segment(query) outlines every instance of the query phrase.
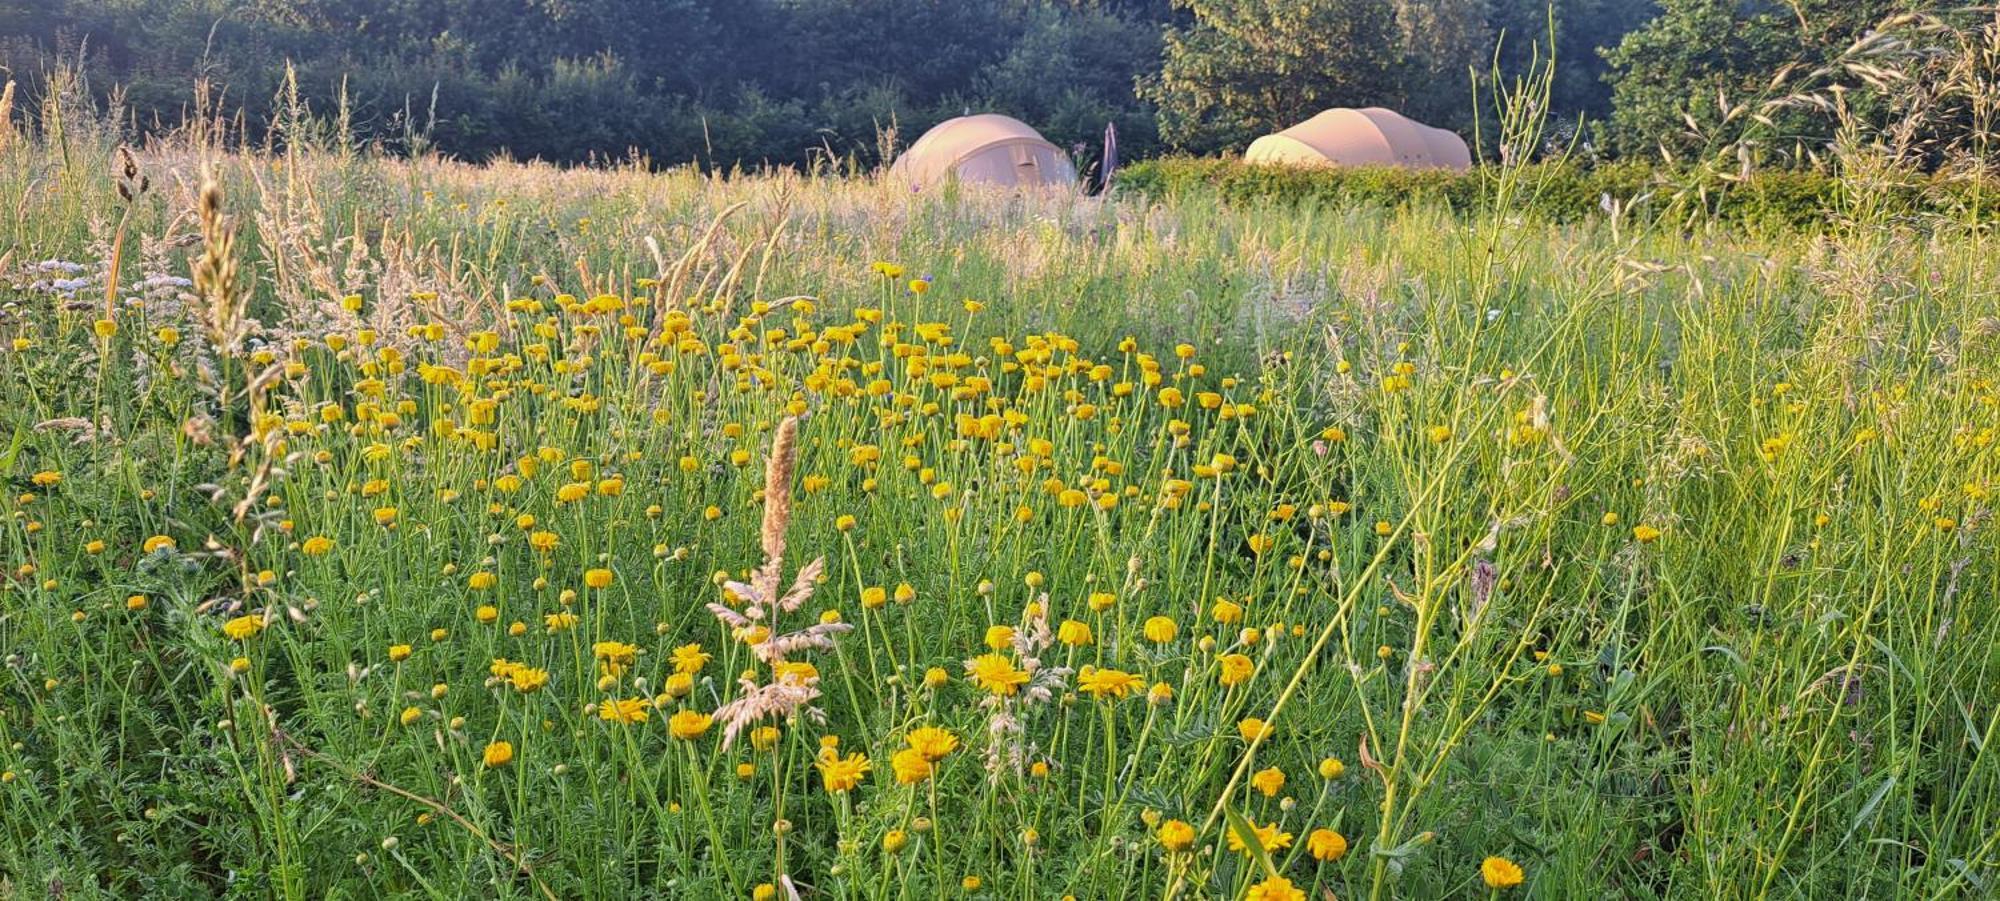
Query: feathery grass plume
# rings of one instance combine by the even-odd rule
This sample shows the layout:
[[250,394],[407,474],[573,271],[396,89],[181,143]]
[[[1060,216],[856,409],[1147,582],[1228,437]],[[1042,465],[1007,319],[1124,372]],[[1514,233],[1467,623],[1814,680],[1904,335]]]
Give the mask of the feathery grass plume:
[[211,168],[204,167],[198,198],[197,209],[203,251],[192,266],[192,277],[197,291],[204,304],[205,320],[209,341],[218,353],[227,356],[234,355],[246,331],[243,313],[246,298],[240,287],[237,263],[234,253],[234,225],[224,214],[224,193]]
[[4,150],[13,143],[15,136],[13,121],[13,112],[16,84],[13,80],[8,80],[0,90],[0,150]]
[[[794,612],[810,598],[826,562],[820,557],[798,570],[790,589],[779,595],[791,508],[790,484],[796,469],[798,417],[790,416],[781,421],[775,432],[765,474],[760,546],[767,558],[748,583],[725,582],[724,589],[744,602],[740,612],[722,603],[710,603],[706,607],[726,627],[739,633],[756,628],[769,632],[751,648],[758,660],[775,669],[794,655],[811,650],[832,650],[835,637],[854,628],[845,622],[819,623],[778,635],[774,626],[780,614]],[[739,680],[744,694],[718,709],[714,716],[723,725],[725,750],[751,723],[802,716],[818,722],[824,715],[810,704],[820,696],[816,678],[774,677],[763,685],[748,677]]]
[[136,201],[150,189],[150,179],[141,172],[136,159],[128,146],[121,145],[118,149],[119,169],[115,182],[116,190],[124,205],[124,210],[115,230],[105,282],[105,318],[116,319],[118,292],[125,255],[126,239]]
[[760,545],[768,560],[775,561],[783,556],[786,544],[785,535],[791,516],[790,486],[796,463],[797,450],[796,445],[797,417],[787,417],[778,425],[766,470],[764,488],[764,509],[761,524]]

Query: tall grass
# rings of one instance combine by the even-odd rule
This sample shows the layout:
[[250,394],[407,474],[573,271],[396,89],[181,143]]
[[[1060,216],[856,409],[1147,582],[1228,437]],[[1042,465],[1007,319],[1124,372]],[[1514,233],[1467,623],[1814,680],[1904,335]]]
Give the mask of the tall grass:
[[864,181],[393,161],[300,146],[244,154],[189,140],[139,151],[127,176],[111,142],[33,138],[0,150],[4,449],[6,593],[0,596],[0,871],[14,891],[113,896],[770,897],[1435,897],[1486,893],[1481,861],[1510,858],[1533,897],[1982,896],[1998,877],[1994,569],[1996,265],[1979,230],[1869,222],[1813,238],[1461,216],[1437,207],[1307,209],[902,192]]

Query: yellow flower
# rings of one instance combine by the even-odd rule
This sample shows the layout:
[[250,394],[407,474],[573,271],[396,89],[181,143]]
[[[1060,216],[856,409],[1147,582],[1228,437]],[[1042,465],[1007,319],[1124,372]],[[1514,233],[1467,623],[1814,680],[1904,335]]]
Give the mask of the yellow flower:
[[1348,843],[1340,833],[1327,829],[1318,829],[1309,834],[1307,845],[1308,851],[1315,860],[1326,862],[1335,862],[1342,858],[1348,850]]
[[1483,860],[1480,869],[1482,878],[1486,885],[1496,890],[1513,888],[1521,884],[1524,878],[1523,870],[1516,864],[1505,857],[1489,856]]
[[572,628],[577,624],[578,618],[575,614],[564,611],[545,615],[544,620],[546,631],[552,634]]
[[933,726],[925,726],[912,731],[905,739],[909,748],[917,751],[930,761],[936,761],[948,755],[959,746],[959,739],[949,730]]
[[[1266,854],[1289,847],[1293,840],[1292,834],[1280,831],[1279,823],[1274,822],[1260,826],[1253,821],[1246,820],[1262,849]],[[1248,854],[1249,849],[1238,829],[1232,827],[1227,830],[1227,842],[1229,850]]]
[[984,637],[984,645],[995,651],[1004,650],[1012,646],[1015,634],[1013,627],[1005,625],[994,625],[987,628]]
[[389,647],[388,652],[388,659],[393,662],[401,662],[408,659],[412,653],[412,647],[408,644],[397,644]]
[[150,554],[162,549],[174,549],[177,545],[173,538],[163,535],[155,535],[146,539],[142,546],[143,553]]
[[497,768],[509,764],[514,758],[514,746],[508,741],[496,741],[485,746],[482,757],[484,765],[489,768]]
[[823,751],[815,763],[820,772],[825,790],[830,793],[844,793],[856,788],[872,768],[868,758],[861,752],[842,757],[830,748]]
[[1245,742],[1268,738],[1274,731],[1272,727],[1261,719],[1252,717],[1242,720],[1238,725],[1239,734]]
[[601,589],[609,587],[614,579],[611,569],[595,568],[587,571],[584,575],[584,581],[588,588]]
[[241,615],[226,622],[223,627],[223,632],[230,638],[237,641],[245,641],[258,635],[265,627],[264,617],[257,615]]
[[60,471],[50,470],[38,471],[30,478],[33,485],[44,488],[54,486],[62,481],[63,476]]
[[1344,763],[1335,757],[1328,757],[1319,762],[1318,773],[1323,779],[1329,780],[1339,778],[1344,772]]
[[689,675],[698,674],[713,657],[704,652],[699,642],[675,647],[670,655],[676,672]]
[[1251,781],[1251,786],[1267,797],[1275,797],[1283,788],[1286,778],[1282,770],[1276,767],[1271,767],[1253,774]]
[[1057,633],[1057,639],[1065,645],[1074,646],[1090,645],[1094,637],[1091,628],[1088,624],[1075,620],[1066,620],[1060,624]]
[[1154,616],[1145,621],[1142,628],[1144,636],[1150,641],[1163,644],[1174,640],[1178,631],[1178,627],[1174,620],[1165,616]]
[[690,710],[683,710],[674,714],[669,720],[669,732],[674,738],[686,741],[692,741],[700,738],[712,727],[713,719],[710,715]]
[[1658,529],[1650,525],[1642,524],[1634,527],[1632,534],[1635,540],[1641,543],[1650,543],[1656,541],[1663,533]]
[[542,669],[516,665],[510,668],[506,675],[506,680],[516,692],[523,694],[532,693],[547,685],[550,677],[548,672]]
[[1015,668],[1011,659],[998,653],[989,653],[968,661],[967,668],[977,686],[995,695],[1010,696],[1015,694],[1020,686],[1029,682],[1029,675]]
[[322,556],[333,550],[335,546],[334,540],[325,536],[314,536],[305,540],[301,546],[301,551],[308,556]]
[[1143,684],[1143,680],[1134,674],[1114,669],[1102,669],[1086,666],[1078,677],[1078,690],[1099,699],[1124,699]]
[[1255,667],[1254,662],[1245,655],[1233,653],[1225,655],[1219,660],[1221,685],[1234,686],[1245,682],[1253,675]]
[[649,718],[650,701],[642,698],[609,699],[599,705],[598,711],[600,719],[621,724],[645,723]]
[[1245,896],[1245,901],[1305,901],[1306,896],[1303,891],[1295,887],[1290,880],[1280,876],[1273,875],[1250,887]]
[[418,708],[414,706],[408,706],[400,714],[398,719],[401,725],[407,727],[412,725],[418,721],[422,716],[422,711]]
[[1191,824],[1174,818],[1163,823],[1156,829],[1156,837],[1168,852],[1185,852],[1191,848],[1196,836],[1195,830]]
[[892,769],[897,783],[906,785],[920,783],[930,778],[933,772],[932,761],[916,748],[904,748],[894,753],[891,758]]

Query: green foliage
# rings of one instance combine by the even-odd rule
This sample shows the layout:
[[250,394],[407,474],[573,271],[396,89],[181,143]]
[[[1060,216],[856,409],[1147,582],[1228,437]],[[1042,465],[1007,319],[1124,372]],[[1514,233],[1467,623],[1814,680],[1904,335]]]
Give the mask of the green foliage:
[[[1682,157],[1716,148],[1759,122],[1730,109],[1742,103],[1771,99],[1790,88],[1777,79],[1786,70],[1811,70],[1831,64],[1854,45],[1856,39],[1894,13],[1922,5],[1903,0],[1660,0],[1660,15],[1628,35],[1607,56],[1615,70],[1611,78],[1614,91],[1613,139],[1626,154],[1662,151]],[[1782,148],[1796,143],[1819,148],[1831,138],[1836,121],[1803,106],[1765,112],[1772,142]]]
[[503,155],[571,163],[639,153],[663,164],[695,162],[714,167],[805,164],[826,154],[875,163],[878,130],[897,124],[905,143],[936,122],[969,111],[1000,110],[1034,122],[1062,145],[1092,141],[1114,120],[1131,155],[1153,147],[1153,112],[1132,91],[1136,79],[1156,66],[1162,3],[1097,4],[1026,0],[591,0],[496,5],[482,0],[255,0],[59,0],[0,3],[0,66],[27,84],[22,98],[31,106],[47,93],[42,76],[61,65],[82,65],[97,99],[121,101],[109,114],[124,129],[179,124],[197,77],[219,85],[227,113],[242,111],[251,142],[261,142],[278,109],[287,63],[297,68],[300,96],[318,117],[334,118],[344,97],[356,141],[402,150],[430,148],[477,161]]
[[1330,106],[1362,106],[1392,103],[1398,81],[1395,75],[1395,12],[1389,0],[1337,0],[1308,4],[1266,0],[1184,0],[1195,24],[1168,33],[1163,69],[1143,92],[1159,106],[1162,137],[1173,146],[1205,150],[1240,146],[1258,135],[1282,129]]
[[1604,63],[1596,48],[1614,45],[1626,31],[1650,15],[1650,0],[1516,0],[1401,3],[1388,0],[1323,0],[1303,4],[1278,0],[1181,0],[1193,21],[1168,32],[1163,69],[1141,89],[1159,108],[1162,138],[1171,146],[1199,153],[1238,148],[1257,136],[1287,127],[1330,107],[1387,106],[1431,124],[1473,135],[1474,108],[1483,102],[1493,75],[1508,79],[1531,72],[1539,60],[1555,59],[1552,112],[1572,133],[1584,119],[1608,113]]
[[[1633,162],[1586,166],[1564,162],[1528,166],[1526,208],[1555,221],[1575,221],[1605,214],[1607,199],[1637,218],[1694,218],[1749,226],[1818,229],[1839,221],[1855,200],[1855,186],[1829,174],[1805,170],[1758,170],[1745,179],[1691,185],[1680,173]],[[1236,160],[1170,157],[1140,162],[1121,171],[1118,186],[1158,200],[1208,194],[1228,202],[1280,206],[1395,206],[1436,202],[1460,212],[1477,212],[1489,198],[1487,174],[1477,171],[1467,174],[1382,167],[1310,168],[1249,165]],[[1870,199],[1890,215],[1963,220],[1989,218],[1996,212],[1977,182],[1918,176],[1878,188]]]

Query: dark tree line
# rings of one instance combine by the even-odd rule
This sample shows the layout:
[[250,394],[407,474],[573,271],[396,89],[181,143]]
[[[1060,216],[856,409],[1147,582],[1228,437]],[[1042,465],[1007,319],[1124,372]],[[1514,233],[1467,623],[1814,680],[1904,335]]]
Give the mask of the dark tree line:
[[1205,153],[1238,148],[1251,136],[1333,105],[1386,105],[1468,133],[1490,75],[1517,76],[1548,55],[1553,12],[1552,117],[1570,127],[1593,122],[1598,146],[1651,153],[1713,86],[1749,85],[1792,57],[1832,54],[1898,1],[1801,0],[1826,15],[1806,26],[1788,25],[1798,5],[1754,0],[790,0],[0,0],[0,60],[30,106],[45,96],[48,73],[81,70],[99,101],[116,95],[124,126],[142,130],[182,119],[198,78],[224,91],[222,103],[255,129],[277,118],[289,65],[302,99],[323,118],[345,103],[355,138],[395,149],[429,147],[469,160],[505,155],[570,162],[640,153],[659,164],[800,165],[824,158],[875,163],[886,128],[906,143],[935,122],[970,111],[1001,111],[1021,118],[1089,161],[1106,124],[1116,123],[1127,159],[1171,149]]

